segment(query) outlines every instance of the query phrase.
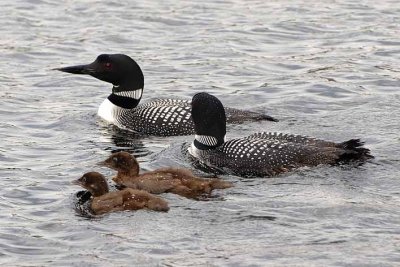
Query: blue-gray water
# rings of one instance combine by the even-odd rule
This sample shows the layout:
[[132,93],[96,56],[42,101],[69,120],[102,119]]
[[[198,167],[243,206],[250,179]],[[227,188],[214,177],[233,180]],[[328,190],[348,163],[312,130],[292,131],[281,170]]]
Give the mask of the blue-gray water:
[[[1,88],[0,169],[0,265],[5,266],[394,266],[400,262],[400,188],[399,184],[400,32],[400,5],[398,1],[210,1],[75,1],[0,1],[0,84]],[[218,193],[219,197],[210,201],[198,202],[167,194],[171,209],[167,214],[144,211],[114,213],[94,219],[83,218],[74,210],[74,194],[81,189],[69,183],[88,170],[99,170],[111,177],[112,171],[94,166],[114,150],[127,149],[138,156],[143,168],[148,169],[169,165],[191,167],[190,163],[180,153],[180,145],[193,137],[147,138],[138,139],[104,124],[96,117],[97,107],[110,91],[111,86],[95,79],[52,71],[55,67],[92,62],[99,53],[127,53],[139,63],[145,74],[145,91],[143,100],[158,97],[190,98],[195,92],[208,91],[219,97],[225,105],[265,112],[280,119],[279,123],[253,123],[228,127],[229,137],[243,136],[257,131],[279,131],[310,135],[339,142],[356,137],[364,140],[376,158],[360,167],[320,167],[296,171],[279,177],[246,179],[230,176],[223,177],[235,183],[235,187]]]

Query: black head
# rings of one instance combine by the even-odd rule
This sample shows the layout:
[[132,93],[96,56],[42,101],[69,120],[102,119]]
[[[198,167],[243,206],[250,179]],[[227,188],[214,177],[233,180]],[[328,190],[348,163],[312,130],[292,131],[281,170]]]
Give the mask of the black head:
[[108,185],[104,176],[101,174],[97,172],[87,172],[89,173],[85,173],[82,177],[77,180],[76,180],[71,183],[79,185],[86,189],[95,197],[100,196],[109,192]]
[[124,87],[129,90],[142,89],[144,86],[144,79],[143,74],[139,66],[133,59],[126,55],[122,54],[103,54],[99,55],[95,61],[89,64],[85,65],[79,65],[55,69],[60,71],[75,74],[83,74],[90,75],[98,79],[111,83],[115,86],[120,86]]
[[217,139],[218,142],[216,146],[223,144],[226,131],[226,117],[224,108],[222,104],[218,98],[207,93],[203,92],[197,94],[193,96],[191,106],[192,104],[192,117],[194,124],[195,131],[196,135],[205,136],[211,136]]
[[138,175],[139,171],[139,165],[135,157],[127,152],[123,151],[113,153],[109,158],[104,161],[99,163],[100,165],[105,166],[118,171],[128,172],[134,174],[134,175]]

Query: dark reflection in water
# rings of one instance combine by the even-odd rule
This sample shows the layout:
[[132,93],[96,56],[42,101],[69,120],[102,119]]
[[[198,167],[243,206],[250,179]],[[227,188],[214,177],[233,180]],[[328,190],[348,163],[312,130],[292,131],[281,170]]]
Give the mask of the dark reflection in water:
[[[400,169],[399,109],[400,105],[398,61],[399,3],[395,1],[335,1],[325,2],[281,1],[166,1],[97,2],[73,0],[65,3],[48,1],[3,1],[0,4],[2,29],[0,75],[0,162],[0,201],[0,265],[5,266],[334,266],[396,266],[399,261],[398,241],[400,216],[398,174]],[[92,169],[112,178],[114,171],[95,165],[115,151],[128,151],[137,157],[144,171],[166,166],[176,166],[194,169],[195,174],[212,176],[215,172],[197,168],[184,151],[194,137],[144,137],[106,125],[96,117],[97,108],[110,91],[109,86],[89,77],[72,77],[50,70],[55,67],[91,61],[100,53],[124,53],[133,57],[141,65],[145,76],[144,101],[158,97],[190,98],[197,92],[206,91],[219,97],[225,105],[262,112],[278,117],[279,123],[257,122],[228,127],[228,139],[260,131],[277,131],[308,135],[334,141],[362,138],[375,156],[374,161],[358,166],[323,166],[307,168],[272,178],[242,178],[230,175],[218,175],[236,184],[234,188],[215,192],[215,197],[206,201],[195,201],[168,194],[161,195],[171,204],[169,213],[141,211],[112,213],[96,217],[81,215],[76,194],[81,189],[70,182]]]
[[90,199],[92,196],[90,192],[85,190],[83,191],[78,191],[74,196],[74,202],[75,208],[77,215],[90,219],[93,219],[97,217],[91,212],[90,207]]
[[108,131],[115,146],[112,148],[110,152],[113,153],[121,151],[125,151],[135,155],[135,157],[144,157],[150,155],[152,152],[146,148],[142,140],[147,137],[127,130],[120,129],[114,126],[110,126],[111,128],[109,132]]

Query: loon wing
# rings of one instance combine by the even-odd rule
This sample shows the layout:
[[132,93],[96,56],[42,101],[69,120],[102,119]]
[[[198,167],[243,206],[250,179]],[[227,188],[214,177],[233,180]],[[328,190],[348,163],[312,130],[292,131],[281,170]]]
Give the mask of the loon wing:
[[156,102],[151,102],[141,105],[121,116],[120,120],[122,125],[132,125],[129,128],[139,133],[163,136],[167,136],[186,135],[194,133],[194,128],[191,116],[191,105],[178,105],[168,104],[170,101],[165,101],[166,105],[161,105],[162,101]]
[[324,147],[292,142],[283,142],[279,139],[267,138],[258,138],[254,137],[248,137],[229,140],[217,149],[220,153],[220,156],[215,158],[213,163],[219,166],[225,166],[237,173],[244,175],[265,175],[270,176],[285,172],[297,167],[308,166],[315,166],[319,164],[328,164],[336,162],[343,152],[343,149],[329,146]]

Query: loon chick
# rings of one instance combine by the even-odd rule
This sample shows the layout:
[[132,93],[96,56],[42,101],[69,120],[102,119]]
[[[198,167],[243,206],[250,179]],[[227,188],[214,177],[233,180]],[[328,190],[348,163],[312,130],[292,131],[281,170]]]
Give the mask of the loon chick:
[[148,209],[156,211],[169,211],[168,202],[145,191],[128,188],[121,190],[122,191],[109,192],[108,186],[104,176],[97,172],[88,172],[77,180],[73,181],[73,183],[81,186],[89,191],[93,197],[90,207],[94,214],[98,215],[114,211],[131,210]]
[[[113,84],[112,93],[103,101],[98,110],[98,115],[106,121],[119,127],[144,134],[162,136],[173,136],[194,134],[194,130],[190,110],[191,108],[189,100],[172,99],[159,99],[139,105],[143,93],[144,83],[144,77],[141,69],[137,63],[127,55],[121,54],[101,54],[92,64],[66,67],[55,69],[60,71],[75,74],[83,74],[90,75],[96,78]],[[261,120],[278,121],[270,116],[255,112],[247,111],[231,108],[226,108],[227,118],[228,123],[241,123],[245,121],[257,121]]]
[[139,165],[134,156],[126,152],[118,152],[113,154],[106,160],[98,164],[114,169],[118,172],[117,176],[112,179],[116,184],[131,188],[143,190],[156,194],[167,193],[172,193],[189,198],[196,199],[205,194],[210,194],[213,189],[225,189],[233,186],[232,183],[218,179],[205,179],[194,176],[191,171],[181,168],[174,168],[170,167],[162,168],[147,173],[139,174]]
[[224,141],[226,130],[226,118],[222,103],[215,97],[207,93],[197,93],[192,100],[192,117],[194,122],[196,135],[194,140],[188,150],[190,154],[206,166],[227,171],[232,174],[244,176],[271,176],[304,166],[315,166],[319,164],[333,164],[344,161],[355,160],[365,160],[372,157],[369,149],[362,147],[363,143],[358,139],[354,139],[341,143],[336,143],[305,136],[277,133],[270,133],[266,132],[256,133],[246,137]]

